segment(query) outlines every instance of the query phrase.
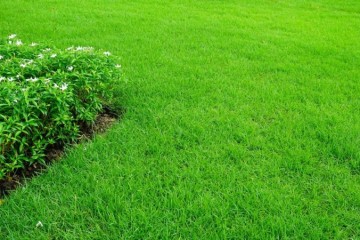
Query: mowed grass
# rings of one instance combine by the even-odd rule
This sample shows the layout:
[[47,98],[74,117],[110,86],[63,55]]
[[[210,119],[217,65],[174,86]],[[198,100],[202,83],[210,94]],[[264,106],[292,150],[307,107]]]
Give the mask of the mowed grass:
[[[119,87],[118,101],[127,109],[123,118],[106,133],[98,136],[91,142],[83,143],[68,151],[63,159],[49,167],[47,172],[33,179],[4,199],[4,203],[0,206],[0,239],[360,239],[360,2],[356,0],[339,1],[331,0],[308,1],[304,0],[274,1],[267,0],[227,1],[97,1],[93,0],[37,1],[14,0],[0,2],[0,36],[16,33],[24,40],[38,42],[49,42],[60,47],[83,45],[106,49],[122,57],[122,65],[128,81]],[[39,220],[44,224],[42,228],[34,227]]]

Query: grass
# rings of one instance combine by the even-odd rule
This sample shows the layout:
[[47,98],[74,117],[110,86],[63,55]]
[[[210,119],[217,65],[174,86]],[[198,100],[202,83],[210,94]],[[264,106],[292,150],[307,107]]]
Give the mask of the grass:
[[[15,32],[24,39],[36,42],[50,42],[60,47],[75,45],[88,45],[109,50],[114,54],[122,56],[122,63],[128,82],[118,88],[124,93],[117,97],[127,110],[123,119],[104,134],[69,151],[62,161],[51,166],[46,173],[33,179],[7,197],[0,208],[0,239],[292,239],[360,239],[360,96],[360,3],[355,0],[341,2],[333,0],[249,1],[140,1],[97,1],[93,0],[45,1],[14,0],[0,2],[0,33],[3,37]],[[37,221],[42,221],[44,228],[35,228]]]

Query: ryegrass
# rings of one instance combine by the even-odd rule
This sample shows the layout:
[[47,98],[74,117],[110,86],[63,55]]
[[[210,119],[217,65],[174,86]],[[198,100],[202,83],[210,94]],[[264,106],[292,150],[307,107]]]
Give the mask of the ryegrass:
[[[109,50],[122,57],[123,67],[128,79],[127,85],[119,87],[118,101],[126,107],[127,112],[121,121],[105,134],[97,137],[94,141],[77,145],[62,161],[51,166],[46,173],[33,179],[7,197],[0,209],[0,239],[7,239],[218,239],[360,239],[360,213],[360,82],[360,3],[355,0],[344,1],[269,1],[265,0],[249,1],[114,1],[76,0],[62,1],[33,1],[16,0],[0,2],[0,34],[4,36],[14,32],[23,38],[38,42],[48,41],[60,47],[72,45],[88,45]],[[35,228],[37,221],[42,221],[44,228]]]

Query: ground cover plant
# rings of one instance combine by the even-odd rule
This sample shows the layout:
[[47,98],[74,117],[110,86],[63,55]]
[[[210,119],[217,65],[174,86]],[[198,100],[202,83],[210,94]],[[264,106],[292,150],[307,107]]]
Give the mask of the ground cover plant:
[[89,127],[94,123],[97,116],[105,105],[111,104],[112,93],[111,89],[114,82],[120,78],[120,65],[111,57],[111,53],[95,51],[92,47],[70,47],[64,50],[46,47],[36,43],[25,43],[14,34],[0,40],[0,180],[4,179],[8,173],[36,163],[45,163],[45,151],[50,147],[56,145],[63,145],[76,142],[80,135],[80,128]]
[[104,0],[32,1],[0,1],[0,36],[16,31],[23,38],[38,42],[49,42],[63,49],[73,45],[91,46],[107,49],[115,55],[122,56],[122,64],[127,80],[113,86],[125,94],[113,99],[122,103],[127,110],[123,118],[104,134],[96,136],[93,141],[80,144],[42,174],[4,198],[0,207],[0,239],[359,239],[360,213],[359,139],[360,133],[360,30],[360,2],[356,0],[339,1],[331,0],[211,0],[174,0],[170,1],[148,0]]

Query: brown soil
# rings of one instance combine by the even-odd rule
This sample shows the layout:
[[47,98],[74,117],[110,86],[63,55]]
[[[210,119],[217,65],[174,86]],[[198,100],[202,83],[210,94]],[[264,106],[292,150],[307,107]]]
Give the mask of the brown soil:
[[[43,165],[39,163],[35,163],[27,166],[23,169],[19,169],[14,172],[9,174],[6,178],[0,181],[0,199],[21,184],[25,180],[37,175],[46,169],[46,166],[50,164],[55,161],[60,159],[63,154],[64,150],[64,146],[57,145],[49,146],[46,151],[46,155],[45,160],[46,165]],[[87,140],[92,138],[95,134],[105,132],[120,116],[113,111],[109,107],[104,107],[103,111],[97,118],[94,125],[90,127],[84,124],[80,124],[80,128],[81,132],[80,140]]]

